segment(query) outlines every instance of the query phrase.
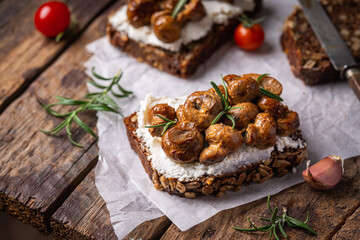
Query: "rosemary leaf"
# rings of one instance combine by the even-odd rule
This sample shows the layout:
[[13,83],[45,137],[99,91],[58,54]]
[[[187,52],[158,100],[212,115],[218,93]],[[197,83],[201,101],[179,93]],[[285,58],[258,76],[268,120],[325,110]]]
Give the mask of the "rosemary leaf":
[[263,74],[259,76],[258,77],[256,80],[258,82],[264,77],[269,75],[271,74],[266,73],[264,74]]
[[117,86],[120,92],[121,91],[123,94],[128,95],[133,94],[133,92],[131,91],[126,90],[118,84],[117,85]]
[[187,0],[179,0],[175,6],[172,12],[172,18],[176,18],[177,14],[183,9],[187,2]]
[[287,235],[283,228],[283,227],[280,221],[279,220],[278,224],[280,232],[281,232],[285,239],[287,239]]
[[309,219],[309,212],[307,210],[307,217],[305,221],[304,222],[306,225]]
[[224,97],[217,85],[213,82],[211,80],[211,84],[216,92],[220,98],[224,109],[226,108],[226,104],[225,102],[227,101]]
[[95,72],[95,67],[92,67],[91,71],[93,76],[97,78],[97,79],[104,80],[110,80],[114,78],[106,78],[102,76],[101,76]]
[[47,130],[41,129],[39,130],[45,133],[52,134],[56,134],[62,129],[65,127],[68,121],[68,118],[67,118],[56,127],[51,130]]
[[221,111],[217,116],[211,123],[211,125],[212,125],[218,122],[223,115],[226,114],[225,111]]
[[99,84],[94,81],[92,81],[88,80],[87,82],[98,88],[102,89],[106,89],[107,87],[108,86],[104,86]]
[[312,233],[312,234],[317,235],[317,233],[310,227],[306,224],[296,219],[289,216],[286,216],[287,220],[297,227],[305,229]]
[[274,99],[279,101],[283,101],[283,99],[279,96],[271,92],[260,86],[260,93],[266,96]]
[[156,125],[150,125],[144,127],[146,128],[154,128],[166,126],[168,123],[164,123]]
[[113,95],[118,98],[124,98],[129,96],[126,94],[119,94],[115,93],[112,89],[111,91],[112,95]]
[[97,141],[98,137],[91,129],[88,125],[86,125],[75,113],[74,118],[75,122],[83,129],[87,132],[91,134]]
[[71,122],[66,126],[67,134],[68,132],[68,137],[71,143],[76,146],[80,148],[83,148],[84,146],[80,144],[73,140],[72,135],[70,128],[70,126]]
[[226,116],[232,123],[232,128],[233,130],[236,124],[235,120],[234,119],[230,114],[226,114]]
[[272,230],[273,232],[273,234],[276,240],[280,240],[276,233],[276,225],[274,225]]

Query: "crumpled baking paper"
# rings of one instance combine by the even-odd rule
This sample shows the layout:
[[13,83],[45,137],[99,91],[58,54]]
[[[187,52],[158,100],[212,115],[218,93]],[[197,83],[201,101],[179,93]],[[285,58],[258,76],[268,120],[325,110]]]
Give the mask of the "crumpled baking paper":
[[[120,82],[124,88],[134,91],[134,96],[127,99],[115,99],[122,108],[125,116],[138,110],[140,101],[149,93],[159,96],[174,97],[188,95],[197,90],[206,90],[210,88],[210,81],[220,82],[220,74],[267,73],[281,81],[284,90],[282,96],[286,105],[299,113],[303,135],[308,143],[309,160],[317,161],[329,154],[336,154],[345,158],[360,155],[360,104],[349,86],[345,82],[331,83],[313,87],[306,86],[293,76],[287,59],[280,46],[280,37],[284,19],[290,14],[296,1],[273,0],[264,2],[263,14],[268,17],[263,24],[266,34],[266,41],[257,52],[246,52],[241,50],[231,41],[222,46],[204,64],[199,67],[195,75],[185,80],[160,71],[137,61],[110,45],[106,37],[99,39],[86,47],[93,55],[85,64],[89,76],[91,67],[95,66],[97,72],[105,76],[114,76],[120,67],[125,72]],[[99,149],[99,161],[95,170],[97,188],[107,204],[113,226],[117,236],[121,239],[140,223],[161,216],[165,214],[180,230],[184,231],[216,214],[220,211],[247,203],[278,192],[302,181],[301,173],[305,166],[300,166],[296,174],[288,174],[281,178],[273,178],[262,184],[252,184],[235,193],[227,193],[220,199],[213,197],[202,197],[195,199],[188,199],[172,196],[165,192],[156,191],[144,170],[138,157],[130,147],[121,116],[110,113],[98,113]],[[95,90],[92,86],[88,86],[90,91]]]

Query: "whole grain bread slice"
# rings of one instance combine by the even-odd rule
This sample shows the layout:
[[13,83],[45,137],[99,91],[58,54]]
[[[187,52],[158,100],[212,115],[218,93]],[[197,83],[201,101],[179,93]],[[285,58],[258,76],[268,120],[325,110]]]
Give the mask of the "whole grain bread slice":
[[[340,79],[340,73],[333,68],[329,59],[315,35],[304,15],[300,7],[296,6],[292,12],[285,21],[281,38],[282,47],[288,58],[293,74],[297,77],[303,80],[306,85],[314,85],[332,81],[336,81]],[[356,61],[360,63],[360,0],[321,0],[321,3],[328,14],[331,20],[349,47]]]
[[[219,25],[217,24],[213,25],[212,30],[204,37],[187,45],[182,47],[179,52],[173,52],[154,46],[142,43],[143,42],[136,41],[128,37],[127,33],[118,31],[108,22],[107,25],[106,30],[110,43],[135,58],[140,62],[144,62],[158,69],[183,78],[187,78],[195,73],[196,69],[204,62],[223,44],[232,37],[234,29],[239,24],[238,19],[234,18],[229,20],[227,24]],[[249,14],[254,13],[259,11],[262,5],[262,0],[255,0],[255,9]]]
[[300,139],[305,147],[296,149],[292,148],[285,148],[283,152],[279,152],[276,148],[271,154],[270,159],[262,159],[257,163],[239,168],[230,173],[214,176],[205,176],[189,181],[180,181],[175,178],[167,178],[163,175],[154,169],[151,162],[149,150],[141,138],[137,136],[136,131],[138,126],[137,113],[133,114],[125,118],[124,121],[127,131],[127,135],[132,149],[137,153],[146,172],[153,183],[155,188],[169,193],[178,195],[182,197],[193,198],[203,195],[213,195],[219,197],[223,195],[226,191],[239,191],[245,184],[254,183],[262,183],[274,176],[282,176],[292,171],[294,167],[298,166],[303,160],[307,158],[307,151],[305,141],[302,137],[300,129],[290,136],[295,140]]

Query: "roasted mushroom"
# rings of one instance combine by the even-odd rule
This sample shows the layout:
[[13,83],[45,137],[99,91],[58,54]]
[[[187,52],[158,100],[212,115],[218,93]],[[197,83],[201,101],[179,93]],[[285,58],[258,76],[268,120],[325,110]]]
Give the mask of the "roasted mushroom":
[[[147,116],[147,120],[150,125],[156,125],[165,123],[166,121],[155,115],[157,114],[166,118],[170,120],[175,120],[176,116],[175,109],[167,104],[157,104],[155,105],[149,109]],[[149,128],[149,132],[154,138],[155,136],[160,137],[164,127],[158,127],[154,128]]]
[[194,123],[186,121],[177,124],[165,133],[162,138],[162,148],[168,157],[174,161],[180,163],[188,163],[197,160],[202,149],[203,149],[204,139],[203,135],[199,132]]
[[266,149],[275,145],[276,141],[276,122],[274,118],[271,114],[267,113],[260,113],[256,116],[254,124],[249,124],[246,130],[245,135],[246,144],[249,146],[254,146],[257,148],[262,149]]
[[[240,103],[233,106],[231,107],[241,107],[238,109],[233,109],[227,112],[234,118],[235,122],[235,127],[237,130],[241,130],[245,128],[246,128],[249,123],[253,122],[259,111],[256,105],[252,103],[248,102],[243,102],[245,103]],[[227,118],[225,118],[224,121],[225,124],[232,126],[233,123]]]
[[223,109],[221,101],[219,97],[216,93],[209,91],[198,91],[191,94],[186,100],[183,108],[183,112],[185,119],[196,124],[200,131],[207,129],[215,118]]
[[154,0],[128,0],[127,9],[127,16],[130,23],[130,24],[136,28],[150,24],[150,20],[151,16],[157,9],[157,5],[156,5]]
[[[259,85],[265,89],[275,94],[280,96],[283,90],[282,85],[279,81],[272,77],[265,75],[267,76],[263,76],[259,81]],[[245,74],[241,76],[245,77],[249,77],[255,80],[257,80],[260,75],[260,74],[251,73],[249,74]]]
[[179,122],[185,121],[186,120],[184,116],[184,111],[183,113],[184,109],[184,105],[180,105],[176,111],[176,116]]
[[171,11],[169,10],[162,10],[164,11],[155,12],[151,17],[151,23],[153,26],[154,32],[157,37],[162,41],[166,43],[170,43],[175,41],[180,38],[181,32],[181,26],[171,15]]
[[257,105],[261,111],[267,112],[272,114],[275,117],[279,117],[283,115],[287,110],[287,106],[284,105],[279,101],[275,99],[269,97],[263,96],[261,96],[257,102]]
[[290,110],[288,110],[283,117],[279,118],[276,120],[277,126],[277,134],[280,136],[286,136],[293,133],[299,128],[300,124],[299,116],[297,113]]
[[221,123],[219,124],[212,125],[205,131],[206,137],[206,141],[208,142],[209,146],[202,151],[200,155],[199,162],[205,164],[211,164],[216,163],[221,161],[229,154],[234,152],[241,147],[244,141],[243,137],[242,137],[240,132],[227,125]]
[[226,83],[227,83],[229,96],[230,104],[233,105],[243,102],[249,102],[253,100],[257,97],[258,97],[260,90],[259,84],[257,81],[250,77],[239,76],[234,74],[230,74],[232,75],[228,75],[223,78]]
[[166,0],[162,2],[160,2],[160,6],[162,10],[163,9],[173,10],[173,9],[177,3],[179,1],[177,0]]
[[190,0],[190,2],[186,4],[184,8],[177,16],[177,21],[181,23],[183,25],[188,21],[196,21],[201,19],[206,16],[206,11],[201,1],[202,0]]

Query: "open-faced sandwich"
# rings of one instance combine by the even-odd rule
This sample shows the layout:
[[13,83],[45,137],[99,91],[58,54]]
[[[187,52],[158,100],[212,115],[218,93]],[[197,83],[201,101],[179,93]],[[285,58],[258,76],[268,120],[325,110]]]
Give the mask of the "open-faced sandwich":
[[294,170],[307,156],[306,143],[302,138],[299,128],[299,115],[281,102],[282,85],[275,79],[265,74],[245,74],[240,76],[232,74],[223,77],[223,85],[218,86],[211,81],[213,88],[206,91],[197,91],[186,97],[172,99],[165,97],[155,97],[148,95],[145,100],[141,102],[141,109],[124,120],[128,133],[128,137],[132,147],[138,154],[147,174],[153,182],[156,189],[191,198],[201,195],[212,195],[220,196],[227,191],[238,191],[244,183],[261,183],[274,176],[282,176]]
[[199,65],[205,61],[218,47],[231,37],[235,28],[238,23],[237,17],[245,12],[253,12],[260,7],[261,0],[241,0],[217,1],[213,0],[209,1],[193,0],[128,0],[127,3],[111,14],[108,19],[107,32],[110,42],[138,60],[146,63],[163,71],[185,78],[193,74]]

